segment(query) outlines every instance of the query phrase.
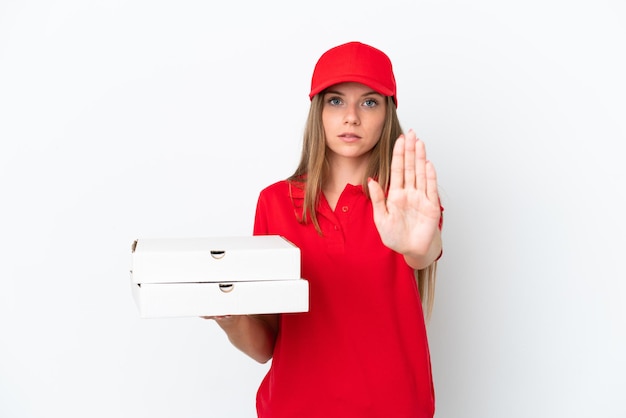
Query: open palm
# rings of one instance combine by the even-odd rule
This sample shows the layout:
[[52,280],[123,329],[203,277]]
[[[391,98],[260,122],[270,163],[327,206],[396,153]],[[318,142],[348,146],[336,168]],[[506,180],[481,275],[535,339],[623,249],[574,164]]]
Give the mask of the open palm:
[[368,185],[373,205],[374,221],[383,242],[386,246],[406,256],[420,258],[427,256],[439,231],[441,209],[437,186],[436,172],[432,163],[426,159],[426,153],[424,143],[417,139],[414,131],[410,130],[406,136],[400,136],[394,145],[391,167],[389,190],[386,198],[380,184],[373,180],[369,181]]

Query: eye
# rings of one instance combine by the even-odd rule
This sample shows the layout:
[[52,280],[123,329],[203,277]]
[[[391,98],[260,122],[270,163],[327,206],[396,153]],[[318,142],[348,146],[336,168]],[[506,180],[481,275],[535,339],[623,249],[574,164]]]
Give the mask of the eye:
[[363,105],[370,108],[374,107],[378,105],[378,101],[374,99],[366,99],[363,104],[365,104]]
[[330,97],[327,101],[330,105],[337,106],[341,104],[342,104],[342,102],[341,98],[334,96],[335,97]]

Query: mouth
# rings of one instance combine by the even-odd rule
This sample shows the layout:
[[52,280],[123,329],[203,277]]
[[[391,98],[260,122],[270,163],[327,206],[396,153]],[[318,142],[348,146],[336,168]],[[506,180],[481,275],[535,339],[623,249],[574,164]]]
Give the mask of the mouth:
[[361,139],[361,137],[355,134],[351,133],[344,133],[339,135],[339,138],[346,142],[353,142],[357,141]]

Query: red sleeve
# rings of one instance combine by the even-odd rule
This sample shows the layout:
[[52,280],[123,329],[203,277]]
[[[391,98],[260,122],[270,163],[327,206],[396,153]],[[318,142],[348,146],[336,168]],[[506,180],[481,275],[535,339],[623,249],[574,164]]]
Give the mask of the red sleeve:
[[265,201],[263,193],[261,193],[257,201],[253,231],[253,235],[268,235],[267,208]]

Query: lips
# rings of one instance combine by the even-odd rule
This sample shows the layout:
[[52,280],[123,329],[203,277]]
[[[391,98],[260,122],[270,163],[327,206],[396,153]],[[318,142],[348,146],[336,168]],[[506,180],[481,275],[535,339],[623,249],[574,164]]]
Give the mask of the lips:
[[344,133],[339,135],[339,137],[345,142],[353,142],[357,141],[361,139],[361,137],[355,134],[351,133]]

